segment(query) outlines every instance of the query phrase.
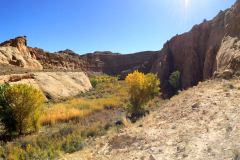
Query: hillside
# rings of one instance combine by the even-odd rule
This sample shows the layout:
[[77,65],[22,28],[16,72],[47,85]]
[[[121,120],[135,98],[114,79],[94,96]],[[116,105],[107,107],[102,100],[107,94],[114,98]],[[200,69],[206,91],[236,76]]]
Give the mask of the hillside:
[[89,138],[89,140],[95,144],[95,147],[88,148],[70,155],[65,155],[65,159],[89,159],[102,160],[106,159],[113,160],[138,159],[154,160],[171,159],[184,159],[189,160],[212,159],[221,160],[234,159],[236,160],[240,158],[239,124],[240,118],[240,108],[239,104],[240,88],[240,78],[236,76],[231,80],[217,79],[206,81],[186,90],[180,92],[159,109],[150,113],[150,114],[129,127],[123,129],[117,134],[113,135],[109,134],[103,137],[97,137]]

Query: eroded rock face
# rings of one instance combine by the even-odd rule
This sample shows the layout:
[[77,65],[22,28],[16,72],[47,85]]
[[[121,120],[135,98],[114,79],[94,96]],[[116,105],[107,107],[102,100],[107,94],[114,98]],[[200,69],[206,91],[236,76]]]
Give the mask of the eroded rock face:
[[155,51],[157,52],[152,52],[152,54],[148,59],[148,60],[140,65],[137,66],[132,68],[132,69],[122,71],[120,75],[120,79],[123,80],[124,80],[129,73],[133,73],[135,71],[133,70],[138,70],[138,71],[143,73],[146,74],[150,72],[151,68],[158,56],[159,52],[160,51]]
[[145,62],[154,54],[155,54],[155,51],[146,51],[144,52],[140,52],[132,54],[120,55],[99,55],[99,60],[103,62],[104,64],[102,67],[102,71],[107,74],[113,75],[117,75],[121,73],[122,71],[126,70],[131,69],[140,65],[144,65]]
[[92,88],[91,84],[88,77],[82,72],[33,72],[35,73],[20,74],[16,74],[10,75],[0,76],[0,84],[4,83],[4,81],[8,82],[12,85],[13,84],[22,83],[30,85],[32,85],[34,88],[41,89],[43,93],[47,98],[48,99],[55,99],[63,97],[73,96],[78,94],[80,92],[85,92]]
[[29,69],[33,69],[40,70],[42,69],[42,65],[35,59],[32,57],[26,45],[27,45],[27,43],[26,36],[22,37],[17,37],[17,38],[6,41],[0,44],[0,63],[5,63],[14,65]]
[[161,88],[166,88],[171,87],[168,81],[171,74],[174,70],[179,70],[181,74],[181,83],[183,88],[185,88],[196,85],[200,81],[208,79],[212,76],[215,71],[219,72],[224,70],[229,64],[232,58],[239,56],[240,44],[239,37],[240,39],[240,0],[237,0],[233,7],[224,11],[220,11],[218,15],[214,19],[195,26],[187,33],[173,37],[171,40],[164,44],[163,48],[158,55],[158,57],[151,68],[150,72],[157,74],[160,79],[161,83]]
[[31,53],[31,55],[35,55],[37,60],[40,61],[44,68],[48,69],[49,68],[58,68],[74,70],[90,71],[97,72],[102,72],[111,75],[118,75],[124,70],[130,69],[144,63],[148,60],[150,56],[154,54],[156,52],[149,51],[123,55],[119,53],[113,53],[109,51],[105,51],[103,52],[97,51],[93,53],[88,53],[83,55],[79,55],[68,49],[64,51],[54,52],[56,53],[50,53],[38,48],[34,48],[28,47]]

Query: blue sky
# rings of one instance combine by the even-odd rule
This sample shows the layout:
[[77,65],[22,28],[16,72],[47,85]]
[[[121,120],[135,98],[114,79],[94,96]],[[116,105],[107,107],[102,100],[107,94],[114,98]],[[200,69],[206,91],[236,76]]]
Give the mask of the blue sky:
[[194,25],[202,22],[205,17],[208,21],[216,16],[220,10],[224,10],[231,7],[237,0],[0,0],[0,13],[1,17],[0,30],[0,42],[20,36],[26,35],[28,39],[28,46],[41,48],[50,52],[55,52],[61,50],[70,49],[79,54],[91,53],[95,51],[107,51],[118,52],[124,54],[150,50],[160,50],[165,42],[177,34],[181,34],[190,30]]

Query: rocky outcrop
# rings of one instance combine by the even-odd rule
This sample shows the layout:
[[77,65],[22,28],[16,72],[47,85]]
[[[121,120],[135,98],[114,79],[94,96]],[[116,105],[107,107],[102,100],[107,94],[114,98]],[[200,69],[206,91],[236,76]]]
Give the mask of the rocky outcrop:
[[82,72],[32,72],[34,73],[20,74],[16,74],[10,75],[0,76],[0,84],[4,83],[5,82],[9,82],[12,86],[12,84],[21,83],[32,85],[34,88],[41,89],[42,93],[48,98],[46,99],[55,99],[63,97],[72,96],[76,95],[80,92],[84,92],[87,91],[92,88],[88,77]]
[[123,80],[124,80],[129,73],[133,73],[134,70],[138,70],[138,71],[143,73],[146,74],[150,72],[152,66],[157,58],[157,57],[159,53],[159,51],[155,51],[157,52],[151,52],[153,53],[146,62],[142,63],[142,64],[132,68],[132,69],[122,71],[120,75],[120,79]]
[[34,48],[28,47],[28,48],[30,51],[31,55],[34,55],[36,59],[37,60],[41,63],[44,69],[58,69],[77,70],[82,70],[83,62],[79,57],[80,57],[79,55],[68,49],[64,51],[54,52],[56,53],[51,53],[39,48]]
[[103,52],[97,51],[93,53],[88,53],[83,55],[79,55],[68,49],[64,51],[54,52],[56,53],[50,53],[38,48],[34,48],[28,47],[31,53],[31,55],[35,55],[37,60],[41,62],[41,63],[45,69],[53,68],[57,68],[75,70],[89,71],[98,72],[102,72],[111,75],[117,75],[121,73],[121,71],[133,68],[146,62],[152,54],[156,53],[155,52],[151,51],[149,51],[123,55],[119,53],[113,53],[109,51],[105,51]]
[[171,74],[174,70],[179,70],[181,74],[181,83],[183,88],[185,88],[196,85],[200,81],[208,79],[212,76],[215,71],[219,72],[227,68],[232,58],[239,56],[240,43],[239,39],[240,33],[240,0],[238,0],[232,8],[224,11],[220,11],[219,13],[213,20],[205,22],[199,25],[195,25],[190,32],[179,35],[172,38],[171,40],[164,44],[163,49],[159,52],[158,57],[151,68],[150,72],[158,74],[161,82],[161,88],[166,88],[171,87],[168,81]]
[[[224,11],[220,11],[216,17],[209,21],[205,21],[199,25],[195,25],[190,31],[181,35],[177,35],[170,40],[165,43],[162,49],[158,52],[156,57],[153,63],[145,62],[148,64],[152,64],[151,68],[149,72],[157,74],[161,82],[160,87],[162,92],[169,92],[173,89],[169,82],[169,78],[172,72],[178,70],[181,74],[181,84],[182,88],[187,88],[191,86],[197,85],[198,81],[203,81],[212,77],[214,72],[216,73],[221,72],[228,68],[234,68],[234,70],[239,70],[240,68],[239,60],[240,54],[240,0],[238,0],[231,8]],[[128,73],[130,73],[137,69],[145,73],[148,72],[148,68],[146,71],[143,66],[138,66],[132,69],[121,72],[121,79],[124,79]]]
[[140,52],[132,54],[118,55],[104,55],[98,56],[99,60],[103,62],[104,64],[102,67],[102,71],[107,74],[112,75],[117,75],[121,73],[122,71],[126,70],[131,69],[140,65],[143,65],[152,55],[156,53],[155,51],[146,51],[144,52]]
[[14,65],[22,67],[28,69],[32,69],[41,70],[42,68],[41,64],[35,59],[34,60],[34,56],[32,57],[27,47],[27,43],[26,36],[22,37],[17,37],[17,38],[6,41],[0,44],[0,63],[5,63]]

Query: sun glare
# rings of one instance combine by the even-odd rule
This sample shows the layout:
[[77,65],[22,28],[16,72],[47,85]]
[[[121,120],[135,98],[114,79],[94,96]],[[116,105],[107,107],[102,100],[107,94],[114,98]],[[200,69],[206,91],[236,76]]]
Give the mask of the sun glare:
[[190,0],[185,0],[185,8],[188,9],[189,1]]

